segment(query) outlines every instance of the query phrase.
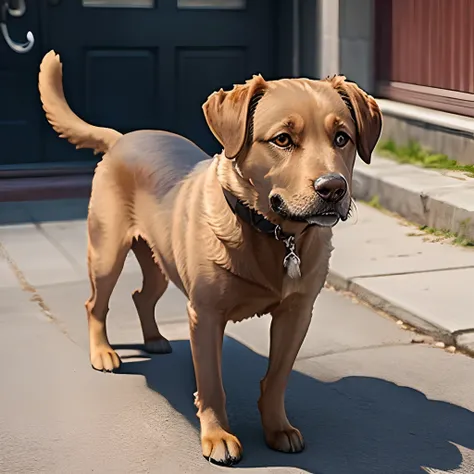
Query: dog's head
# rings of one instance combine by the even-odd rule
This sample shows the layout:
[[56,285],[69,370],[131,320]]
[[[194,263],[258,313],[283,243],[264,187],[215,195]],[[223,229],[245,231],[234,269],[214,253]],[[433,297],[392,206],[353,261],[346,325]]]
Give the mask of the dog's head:
[[212,94],[202,107],[209,127],[224,149],[225,156],[235,162],[234,170],[241,178],[250,183],[258,197],[253,204],[259,212],[270,217],[330,227],[347,218],[350,211],[352,176],[356,153],[368,164],[381,132],[382,119],[378,104],[354,83],[347,82],[343,76],[337,76],[320,81],[301,79],[285,79],[267,82],[260,76],[255,76],[244,85],[238,85],[228,92],[221,90]]

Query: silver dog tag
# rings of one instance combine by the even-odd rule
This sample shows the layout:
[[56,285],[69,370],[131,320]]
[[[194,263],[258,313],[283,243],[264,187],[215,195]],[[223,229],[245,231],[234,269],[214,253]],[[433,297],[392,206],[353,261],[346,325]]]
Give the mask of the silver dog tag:
[[293,236],[283,239],[286,249],[286,254],[284,259],[283,264],[286,269],[288,276],[293,279],[300,278],[301,274],[300,265],[301,261],[296,252],[296,248],[295,241]]

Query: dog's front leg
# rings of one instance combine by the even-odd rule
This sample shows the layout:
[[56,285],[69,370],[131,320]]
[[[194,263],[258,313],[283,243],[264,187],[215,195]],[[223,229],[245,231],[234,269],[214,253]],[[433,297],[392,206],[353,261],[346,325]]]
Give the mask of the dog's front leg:
[[212,462],[225,465],[231,465],[237,463],[242,458],[242,447],[238,439],[230,433],[227,415],[225,406],[226,402],[222,380],[221,365],[222,347],[225,325],[225,321],[222,315],[214,314],[208,308],[200,310],[188,303],[188,310],[190,325],[191,348],[196,379],[197,389],[195,404],[198,409],[197,415],[200,420],[201,430],[201,441],[203,455]]
[[261,383],[261,394],[258,404],[266,441],[269,447],[276,450],[286,452],[301,452],[304,448],[304,442],[301,433],[291,425],[287,418],[284,404],[285,392],[289,375],[297,355],[305,337],[311,320],[313,303],[313,299],[298,295],[287,298],[272,314],[272,319],[270,335],[270,349],[269,364],[267,372]]

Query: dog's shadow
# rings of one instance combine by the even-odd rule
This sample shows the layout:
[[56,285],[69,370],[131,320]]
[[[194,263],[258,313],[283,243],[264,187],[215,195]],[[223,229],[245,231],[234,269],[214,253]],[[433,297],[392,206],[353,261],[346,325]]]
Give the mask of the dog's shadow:
[[[223,358],[223,372],[229,417],[232,429],[244,445],[244,457],[238,467],[296,467],[313,473],[336,474],[401,474],[422,473],[421,465],[447,471],[454,469],[462,463],[462,455],[454,443],[474,450],[474,413],[452,404],[427,399],[421,392],[379,379],[367,377],[347,377],[331,383],[325,383],[293,370],[286,397],[286,405],[289,418],[302,432],[305,438],[306,450],[298,454],[277,453],[265,446],[256,403],[259,395],[259,382],[266,370],[268,360],[231,338],[225,337]],[[193,399],[195,384],[189,340],[172,341],[173,351],[172,355],[148,357],[138,360],[125,360],[120,373],[144,376],[149,387],[160,394],[198,430],[198,424]],[[114,346],[118,349],[134,348],[130,346]]]

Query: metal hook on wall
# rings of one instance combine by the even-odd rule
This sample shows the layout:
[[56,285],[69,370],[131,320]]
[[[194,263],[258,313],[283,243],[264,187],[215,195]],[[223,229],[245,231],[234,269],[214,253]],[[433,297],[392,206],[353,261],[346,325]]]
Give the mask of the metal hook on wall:
[[15,17],[20,17],[26,12],[26,7],[25,0],[3,0],[0,13],[0,29],[7,44],[12,50],[18,53],[27,53],[33,48],[35,40],[32,32],[28,31],[26,36],[27,42],[23,43],[14,42],[10,36],[7,25],[7,16],[9,14]]

